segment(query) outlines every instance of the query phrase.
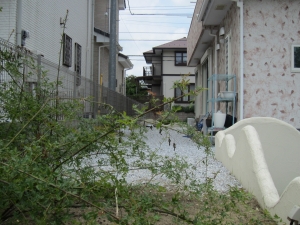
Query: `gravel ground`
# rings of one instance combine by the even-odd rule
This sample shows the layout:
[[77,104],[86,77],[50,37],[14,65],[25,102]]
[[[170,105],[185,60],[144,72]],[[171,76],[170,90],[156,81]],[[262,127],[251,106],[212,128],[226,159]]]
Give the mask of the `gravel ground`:
[[[174,130],[163,130],[160,135],[159,130],[154,127],[152,129],[148,128],[146,143],[150,146],[152,150],[156,150],[156,153],[164,158],[167,157],[172,158],[177,156],[181,157],[188,162],[189,165],[197,169],[188,171],[189,174],[194,174],[196,181],[205,182],[206,174],[206,167],[203,161],[205,159],[206,155],[203,148],[198,149],[197,145],[187,136],[175,130],[182,130],[182,127],[177,126],[173,127]],[[214,178],[213,184],[215,189],[221,192],[227,191],[230,186],[240,186],[239,182],[229,172],[223,165],[212,156],[209,156],[208,161],[207,174],[209,178]],[[151,182],[170,187],[170,183],[166,177],[159,177],[151,178],[151,173],[147,170],[133,170],[128,173],[126,180],[130,183],[142,183],[151,179]],[[98,158],[96,157],[85,162],[86,164],[96,166]],[[131,132],[128,130],[124,130],[125,137]],[[170,146],[166,136],[171,138]],[[127,162],[131,163],[134,159],[128,159]],[[106,167],[101,169],[110,170],[113,169]],[[214,155],[214,147],[212,147],[212,155]],[[177,144],[174,151],[173,143]]]
[[[168,130],[168,135],[171,140],[170,146],[165,137],[165,131],[162,131],[162,134],[154,127],[148,131],[146,136],[147,136],[146,142],[152,149],[156,149],[158,154],[163,157],[167,156],[171,158],[177,156],[184,158],[188,162],[190,166],[195,166],[197,171],[193,171],[197,180],[203,182],[205,181],[206,173],[206,168],[203,162],[203,160],[206,156],[203,148],[198,149],[196,144],[187,136],[174,130]],[[228,190],[229,186],[240,186],[239,182],[235,178],[234,176],[230,175],[229,171],[224,167],[222,163],[218,161],[211,155],[208,160],[208,166],[207,171],[208,177],[212,178],[215,177],[213,184],[216,190],[222,192]],[[127,177],[127,182],[143,182],[143,180],[149,178],[150,174],[149,172],[143,170],[141,171],[134,171],[129,173]],[[168,180],[162,177],[155,180],[163,184],[168,184]],[[176,130],[182,130],[182,127],[175,127]],[[174,151],[173,143],[177,144]],[[214,147],[212,147],[212,151],[214,156]]]

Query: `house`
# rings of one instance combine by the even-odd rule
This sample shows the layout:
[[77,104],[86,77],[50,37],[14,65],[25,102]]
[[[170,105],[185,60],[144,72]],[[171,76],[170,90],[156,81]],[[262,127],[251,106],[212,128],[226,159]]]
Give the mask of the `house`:
[[0,32],[0,37],[14,44],[24,47],[34,53],[42,56],[53,63],[59,64],[60,43],[62,39],[63,26],[65,17],[67,16],[66,28],[63,38],[66,44],[63,51],[61,63],[68,71],[75,72],[75,58],[80,57],[79,61],[81,62],[78,69],[81,76],[85,78],[92,79],[92,67],[91,60],[93,56],[91,51],[88,50],[92,48],[93,22],[92,5],[92,1],[84,2],[79,0],[62,2],[57,0],[51,1],[39,1],[3,0],[1,3],[2,11],[0,14],[1,27]]
[[[151,64],[151,66],[143,68],[143,76],[135,78],[138,80],[142,80],[146,83],[151,85],[151,91],[157,95],[155,96],[162,96],[168,98],[178,97],[182,95],[180,89],[173,89],[172,87],[175,81],[182,79],[182,75],[190,74],[188,78],[190,83],[188,89],[189,90],[194,90],[195,86],[194,68],[187,67],[187,49],[186,45],[188,40],[185,37],[180,39],[154,47],[149,51],[143,53],[145,59],[147,64]],[[175,102],[176,105],[188,106],[193,99],[192,95],[178,99]]]
[[[98,83],[102,82],[103,86],[108,87],[109,77],[109,49],[110,31],[109,33],[110,25],[110,0],[96,0],[95,2],[94,15],[95,13],[94,34],[94,62],[95,66],[94,69],[95,79]],[[123,49],[119,44],[117,44],[116,67],[116,87],[115,91],[124,95],[126,94],[125,81],[126,75],[126,71],[133,68],[133,65],[127,56],[121,53],[120,53]],[[116,39],[118,43],[119,37],[119,10],[125,10],[126,7],[125,0],[117,0],[118,9],[116,13],[117,19],[116,23],[117,35]]]
[[[73,76],[75,73],[75,80],[62,75],[63,83],[65,80],[65,86],[70,86],[69,90],[74,87],[71,83],[75,82],[75,96],[83,96],[85,92],[90,91],[90,94],[97,96],[97,86],[100,82],[100,75],[102,74],[104,87],[108,86],[109,35],[109,17],[110,13],[109,0],[88,0],[86,1],[74,0],[61,1],[57,0],[50,1],[42,0],[24,1],[20,0],[3,0],[0,4],[2,11],[0,14],[0,37],[14,44],[24,47],[29,50],[34,54],[43,56],[44,61],[49,61],[48,64],[62,64],[62,72]],[[125,94],[124,85],[125,69],[129,69],[133,66],[128,57],[122,54],[117,54],[116,92]],[[125,0],[118,0],[117,21],[119,16],[118,10],[125,10]],[[59,62],[60,43],[62,39],[64,43],[61,62]],[[64,20],[67,15],[67,19],[63,36],[62,36]],[[122,51],[122,47],[118,45],[118,51]]]
[[[237,95],[236,114],[239,120],[251,117],[273,117],[284,121],[296,127],[300,128],[300,52],[300,31],[299,27],[300,21],[300,1],[296,0],[283,1],[275,0],[198,0],[196,4],[187,40],[187,65],[196,67],[196,85],[207,87],[207,79],[213,74],[236,74],[237,86],[236,84]],[[206,102],[209,95],[215,93],[203,93],[196,97],[196,117],[209,111],[211,106],[206,106]],[[225,89],[226,87],[218,84],[216,88],[217,93]],[[216,104],[219,109],[225,111],[224,105]],[[227,112],[232,115],[232,108],[228,105]],[[233,90],[233,84],[229,82],[228,88]]]

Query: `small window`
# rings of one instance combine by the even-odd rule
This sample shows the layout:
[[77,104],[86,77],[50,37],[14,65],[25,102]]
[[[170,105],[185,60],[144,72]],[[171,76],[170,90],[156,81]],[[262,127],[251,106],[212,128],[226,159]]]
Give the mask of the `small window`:
[[68,35],[64,34],[63,37],[63,65],[68,66],[66,67],[71,67],[72,65],[72,37],[71,39]]
[[187,64],[187,53],[185,52],[175,52],[175,66],[186,66]]
[[[175,95],[174,97],[176,98],[181,96],[185,93],[189,93],[190,91],[194,91],[195,89],[195,84],[191,83],[192,84],[189,84],[186,90],[182,91],[178,88],[175,88]],[[175,101],[177,103],[188,103],[192,101],[194,101],[194,96],[185,96],[180,98]]]
[[292,63],[291,68],[292,72],[300,72],[300,44],[298,45],[292,45]]
[[80,86],[81,82],[81,45],[80,45],[77,43],[75,43],[75,61],[74,65],[75,64],[76,80],[76,85],[79,86]]

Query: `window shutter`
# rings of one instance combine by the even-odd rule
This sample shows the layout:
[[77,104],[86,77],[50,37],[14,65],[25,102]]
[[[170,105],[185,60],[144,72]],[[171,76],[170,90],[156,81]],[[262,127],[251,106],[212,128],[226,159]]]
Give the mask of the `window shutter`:
[[75,43],[75,64],[76,80],[76,86],[80,86],[81,82],[81,45],[80,45],[77,43]]
[[72,37],[71,39],[68,35],[64,34],[63,37],[63,65],[68,66],[66,67],[71,67],[72,65]]

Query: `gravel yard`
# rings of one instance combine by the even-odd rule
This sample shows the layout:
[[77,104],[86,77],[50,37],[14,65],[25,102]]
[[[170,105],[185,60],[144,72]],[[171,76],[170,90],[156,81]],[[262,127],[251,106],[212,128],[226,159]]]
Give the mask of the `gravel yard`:
[[[154,127],[147,127],[148,131],[144,140],[151,149],[156,151],[157,154],[164,158],[168,157],[170,159],[177,156],[183,158],[190,166],[196,168],[195,170],[191,169],[188,173],[189,175],[193,174],[195,180],[202,182],[205,182],[207,172],[208,177],[214,178],[213,184],[215,189],[222,192],[228,190],[228,186],[240,186],[238,181],[234,178],[224,166],[212,156],[208,156],[208,164],[207,171],[204,163],[203,163],[206,156],[204,148],[198,149],[197,145],[188,137],[180,132],[175,131],[183,129],[179,126],[175,127],[172,129],[163,129],[161,133]],[[126,178],[129,183],[141,183],[146,182],[151,179],[151,182],[166,186],[170,185],[168,179],[165,177],[158,177],[152,178],[150,171],[145,169],[141,170],[133,169],[135,170],[130,170]],[[95,157],[85,162],[91,166],[97,166],[97,162],[99,158]],[[124,131],[124,137],[129,135],[130,131],[125,129]],[[135,160],[128,157],[127,162],[130,164]],[[104,170],[111,170],[113,169],[105,166]],[[212,151],[214,154],[214,147],[212,147]],[[170,145],[168,140],[170,137]],[[174,142],[175,144],[175,150],[174,147]]]
[[[148,131],[146,137],[147,135],[146,143],[153,149],[157,150],[157,154],[161,155],[163,157],[167,157],[171,158],[177,156],[184,158],[188,162],[191,167],[195,166],[197,171],[189,171],[195,174],[195,178],[199,181],[204,182],[206,175],[206,167],[202,160],[205,159],[206,155],[203,148],[198,149],[197,145],[193,142],[190,138],[183,134],[174,130],[168,130],[167,136],[169,136],[171,141],[170,146],[164,130],[160,135],[159,130],[154,127]],[[214,182],[214,186],[216,190],[220,191],[224,191],[228,190],[228,187],[231,186],[239,185],[239,183],[234,176],[230,175],[229,171],[223,166],[221,162],[217,161],[213,156],[209,156],[208,162],[207,175],[211,178],[215,177]],[[150,173],[144,170],[134,170],[128,174],[127,178],[128,182],[137,182],[142,181],[150,177]],[[168,182],[166,178],[162,177],[156,180],[163,184]],[[177,144],[174,150],[173,143]],[[212,151],[214,152],[214,147],[212,147]]]

